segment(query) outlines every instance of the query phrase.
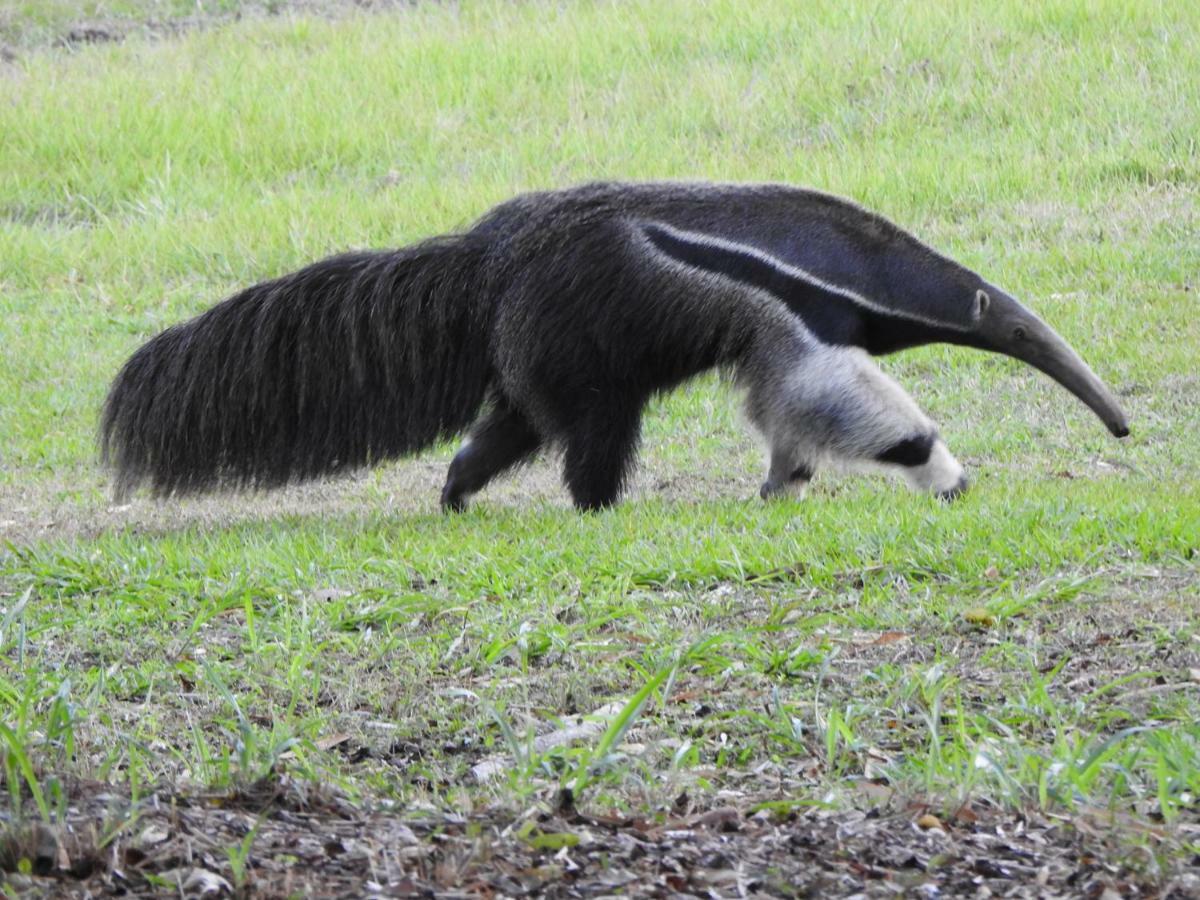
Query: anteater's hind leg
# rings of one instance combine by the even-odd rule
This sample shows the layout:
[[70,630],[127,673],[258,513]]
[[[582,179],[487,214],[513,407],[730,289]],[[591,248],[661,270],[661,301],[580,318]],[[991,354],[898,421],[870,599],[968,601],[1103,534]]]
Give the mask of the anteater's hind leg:
[[584,510],[596,510],[611,506],[616,503],[632,468],[640,435],[641,401],[631,400],[627,405],[613,402],[597,405],[568,430],[565,436],[564,478],[577,508]]
[[502,400],[474,426],[469,440],[452,460],[441,496],[442,508],[448,511],[459,511],[465,508],[469,497],[481,489],[496,476],[529,458],[539,448],[541,440],[526,418]]

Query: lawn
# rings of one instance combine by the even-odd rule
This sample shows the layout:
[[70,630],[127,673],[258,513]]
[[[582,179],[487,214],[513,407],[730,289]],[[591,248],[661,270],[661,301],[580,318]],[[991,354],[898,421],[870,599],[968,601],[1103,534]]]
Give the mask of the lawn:
[[[232,890],[243,894],[489,892],[890,895],[897,890],[1184,897],[1200,891],[1200,326],[1195,315],[1200,256],[1200,18],[1184,3],[919,4],[654,2],[389,4],[188,2],[0,3],[0,750],[7,801],[0,805],[0,862],[10,894]],[[785,181],[850,196],[1024,299],[1076,347],[1125,404],[1133,435],[1119,442],[1074,398],[1034,370],[998,356],[939,345],[881,360],[932,416],[974,480],[972,492],[949,506],[879,478],[821,476],[803,501],[759,502],[763,463],[727,381],[705,377],[656,403],[645,423],[641,467],[623,505],[598,515],[575,514],[550,457],[487,489],[465,515],[442,516],[436,500],[453,445],[341,479],[264,494],[114,505],[94,451],[97,416],[110,378],[143,340],[240,288],[346,248],[391,247],[461,227],[512,194],[602,178]]]

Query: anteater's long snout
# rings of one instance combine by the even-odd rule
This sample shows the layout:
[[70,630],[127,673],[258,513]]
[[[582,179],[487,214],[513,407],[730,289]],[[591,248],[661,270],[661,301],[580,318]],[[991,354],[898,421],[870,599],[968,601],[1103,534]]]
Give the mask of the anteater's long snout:
[[983,347],[1024,361],[1044,372],[1076,396],[1092,410],[1115,436],[1124,437],[1129,434],[1127,417],[1108,388],[1066,341],[1034,313],[1013,298],[996,289],[987,289],[985,297],[979,297],[978,336]]

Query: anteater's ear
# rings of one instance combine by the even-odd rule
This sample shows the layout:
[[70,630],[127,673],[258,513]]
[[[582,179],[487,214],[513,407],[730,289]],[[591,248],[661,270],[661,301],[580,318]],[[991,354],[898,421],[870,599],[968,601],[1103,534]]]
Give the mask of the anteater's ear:
[[972,320],[977,322],[983,318],[986,313],[990,303],[990,298],[986,291],[978,289],[973,300],[972,311]]

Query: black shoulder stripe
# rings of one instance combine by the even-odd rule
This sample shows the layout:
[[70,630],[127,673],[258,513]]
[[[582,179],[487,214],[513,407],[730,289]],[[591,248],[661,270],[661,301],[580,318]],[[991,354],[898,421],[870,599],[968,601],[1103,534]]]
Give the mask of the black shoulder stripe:
[[654,248],[666,256],[686,266],[728,278],[736,282],[768,292],[786,305],[820,341],[836,345],[858,345],[861,341],[861,315],[851,302],[833,291],[786,271],[782,260],[777,266],[765,255],[721,239],[685,236],[655,223],[646,223],[641,228]]
[[725,277],[739,283],[766,291],[786,305],[818,340],[831,345],[862,347],[872,353],[884,353],[935,340],[955,341],[962,331],[956,326],[938,323],[915,314],[888,309],[849,286],[828,282],[813,273],[750,245],[703,233],[686,231],[663,223],[643,222],[640,226],[651,246],[661,254],[685,266]]
[[[736,281],[766,290],[782,298],[787,289],[786,276],[766,260],[721,244],[687,240],[651,222],[644,227],[644,232],[651,242],[659,251],[685,265],[724,276]],[[815,286],[810,286],[814,290],[820,290]]]

